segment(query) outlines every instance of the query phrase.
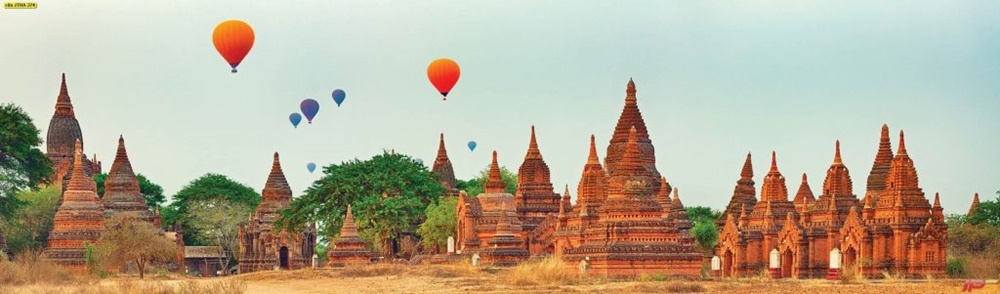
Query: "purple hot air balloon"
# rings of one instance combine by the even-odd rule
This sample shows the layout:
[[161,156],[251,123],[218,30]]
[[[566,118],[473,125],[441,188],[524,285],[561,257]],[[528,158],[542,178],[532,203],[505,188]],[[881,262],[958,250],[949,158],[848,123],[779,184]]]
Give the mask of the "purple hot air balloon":
[[303,114],[306,118],[310,125],[313,119],[319,111],[319,104],[316,100],[312,99],[304,99],[300,104],[300,108]]

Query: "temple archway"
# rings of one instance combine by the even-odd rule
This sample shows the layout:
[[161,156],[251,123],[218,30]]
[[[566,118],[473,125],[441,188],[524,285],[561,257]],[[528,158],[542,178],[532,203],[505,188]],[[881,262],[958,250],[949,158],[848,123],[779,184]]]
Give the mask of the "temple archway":
[[289,269],[289,255],[288,248],[284,246],[282,246],[279,251],[279,265],[281,269]]
[[857,252],[853,247],[849,247],[844,251],[843,256],[843,261],[842,268],[847,268],[854,267],[856,262],[857,256]]
[[782,277],[791,278],[793,277],[793,260],[794,256],[792,251],[790,249],[786,249],[781,255],[781,259],[780,263],[782,275]]
[[723,256],[723,263],[722,267],[723,277],[729,277],[733,276],[734,255],[732,251],[726,250]]

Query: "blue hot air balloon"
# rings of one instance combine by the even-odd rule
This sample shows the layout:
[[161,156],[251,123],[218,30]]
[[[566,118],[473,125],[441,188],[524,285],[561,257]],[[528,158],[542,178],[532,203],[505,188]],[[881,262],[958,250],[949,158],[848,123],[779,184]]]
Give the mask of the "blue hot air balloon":
[[313,119],[319,111],[319,104],[316,100],[312,99],[304,99],[300,104],[300,108],[303,114],[306,118],[310,124]]
[[477,143],[474,141],[470,141],[468,142],[468,146],[470,150],[470,151],[474,151],[475,147],[476,149]]
[[424,163],[422,159],[418,158],[414,159],[417,163],[423,165],[423,163]]
[[313,173],[316,168],[316,164],[311,162],[307,164],[307,168],[310,173]]
[[346,98],[346,94],[343,90],[339,89],[337,89],[332,92],[332,96],[338,107],[341,105]]
[[289,119],[293,126],[297,128],[297,125],[301,123],[302,117],[299,113],[292,113],[289,115]]

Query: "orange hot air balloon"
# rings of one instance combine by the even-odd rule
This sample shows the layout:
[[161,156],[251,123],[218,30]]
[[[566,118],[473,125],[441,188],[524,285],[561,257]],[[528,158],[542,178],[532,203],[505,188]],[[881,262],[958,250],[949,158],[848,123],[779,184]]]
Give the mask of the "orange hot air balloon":
[[457,63],[450,59],[437,59],[430,64],[427,70],[428,77],[431,82],[443,96],[443,100],[447,100],[447,95],[458,81],[460,74],[460,69]]
[[238,20],[227,20],[216,26],[212,36],[214,45],[217,50],[230,65],[233,73],[237,73],[237,67],[252,48],[254,41],[254,33],[252,28],[245,22]]

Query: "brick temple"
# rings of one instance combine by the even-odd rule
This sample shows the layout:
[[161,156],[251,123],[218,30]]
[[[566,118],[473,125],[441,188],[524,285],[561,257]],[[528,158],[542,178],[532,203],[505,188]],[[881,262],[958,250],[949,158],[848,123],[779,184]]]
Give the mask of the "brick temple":
[[[81,143],[79,148],[83,148],[83,138],[81,128],[74,111],[68,91],[65,74],[63,74],[60,89],[55,106],[55,110],[48,127],[46,143],[47,154],[53,165],[54,174],[51,178],[53,185],[62,188],[69,180],[69,174],[73,170],[75,146],[77,139]],[[101,164],[97,160],[89,160],[84,153],[81,162],[84,174],[90,177],[101,173]]]
[[64,190],[54,217],[53,228],[49,234],[47,242],[47,247],[44,252],[44,258],[64,267],[70,272],[76,274],[86,273],[85,243],[96,243],[105,229],[104,225],[105,211],[98,199],[96,192],[96,184],[91,176],[85,174],[82,150],[82,144],[78,139],[76,142],[73,168],[69,174],[69,181],[63,186]]
[[279,156],[275,151],[273,159],[271,170],[261,194],[262,200],[248,221],[240,224],[239,229],[240,251],[237,255],[239,266],[239,273],[246,273],[278,269],[299,269],[311,267],[315,251],[316,233],[313,225],[307,225],[298,232],[294,232],[273,226],[280,210],[286,208],[291,202],[292,192],[281,168]]
[[348,205],[346,214],[338,237],[332,242],[333,246],[327,249],[327,266],[336,267],[340,267],[356,265],[362,265],[370,263],[371,259],[375,254],[366,247],[366,243],[361,239],[358,233],[358,229],[353,217],[350,204]]
[[854,267],[867,276],[874,277],[885,271],[912,276],[945,274],[947,231],[938,194],[932,204],[919,186],[916,169],[906,150],[903,132],[900,130],[898,151],[892,155],[888,126],[883,125],[879,148],[868,178],[865,196],[860,200],[853,191],[849,171],[842,161],[839,140],[835,146],[834,157],[823,183],[821,194],[814,199],[805,174],[793,201],[789,200],[785,180],[778,168],[776,154],[772,151],[770,168],[763,180],[759,200],[755,199],[752,166],[748,155],[730,203],[720,220],[719,237],[715,252],[720,259],[722,276],[754,276],[769,268],[775,268],[770,275],[778,277],[815,278],[827,276],[831,263],[832,250],[840,251],[842,268]]
[[106,217],[110,217],[118,213],[127,213],[132,214],[139,219],[154,225],[158,230],[162,221],[159,215],[151,212],[140,190],[139,183],[133,170],[126,151],[124,138],[120,136],[115,159],[108,173],[107,179],[104,184],[105,191],[101,201],[104,207]]
[[484,193],[475,197],[460,193],[457,210],[458,224],[456,247],[460,253],[479,253],[485,264],[510,265],[527,259],[529,255],[553,254],[571,263],[587,262],[592,274],[614,276],[633,276],[641,274],[659,274],[681,276],[699,276],[702,258],[689,234],[692,225],[676,191],[661,176],[655,165],[654,149],[637,103],[635,84],[630,80],[627,85],[625,104],[609,144],[603,166],[598,158],[593,135],[590,144],[590,152],[581,177],[576,205],[571,205],[568,186],[562,196],[554,192],[548,167],[544,161],[532,126],[527,153],[519,169],[517,190],[514,195],[504,192],[495,153]]

